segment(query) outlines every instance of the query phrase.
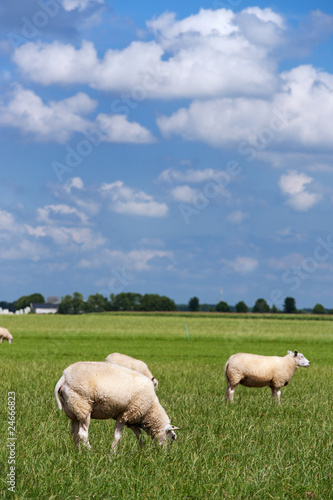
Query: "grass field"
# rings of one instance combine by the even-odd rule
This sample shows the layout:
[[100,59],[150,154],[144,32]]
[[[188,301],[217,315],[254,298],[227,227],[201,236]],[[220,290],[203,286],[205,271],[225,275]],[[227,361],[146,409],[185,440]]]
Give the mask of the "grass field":
[[[1,414],[0,499],[121,499],[333,499],[332,480],[332,429],[333,321],[313,321],[296,318],[270,319],[208,315],[100,314],[96,315],[38,317],[34,315],[1,318],[1,326],[7,327],[14,336],[14,342],[0,344]],[[75,452],[71,436],[69,419],[57,409],[53,395],[54,387],[66,366],[80,360],[104,360],[106,355],[114,351],[126,353],[144,360],[159,381],[158,396],[173,424],[180,427],[177,443],[168,448],[156,448],[149,437],[145,436],[145,446],[140,449],[133,433],[126,428],[116,454],[110,455],[114,421],[91,421],[89,434],[92,451]],[[301,351],[311,362],[310,369],[298,369],[289,385],[282,389],[281,405],[272,404],[270,388],[252,389],[237,387],[234,405],[224,405],[225,382],[223,368],[230,354],[241,351],[270,355],[285,355],[288,349]],[[9,449],[8,444],[7,404],[9,392],[15,392],[16,416],[15,467],[16,493],[9,491],[7,483]],[[189,328],[190,342],[186,338],[185,322]]]

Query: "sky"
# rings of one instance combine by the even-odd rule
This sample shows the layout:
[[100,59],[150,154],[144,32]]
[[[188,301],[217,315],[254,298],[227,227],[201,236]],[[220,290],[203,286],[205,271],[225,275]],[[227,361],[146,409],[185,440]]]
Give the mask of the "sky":
[[317,303],[333,309],[333,232],[332,228],[333,178],[333,62],[332,58],[333,4],[327,1],[253,1],[237,0],[142,2],[95,0],[3,0],[0,7],[0,300],[11,301],[34,292],[60,297],[78,291],[84,295],[128,292],[165,294],[177,303],[187,303],[194,295],[203,303],[215,304],[222,300],[232,305],[242,300],[251,307],[259,297],[282,308],[286,296],[295,297],[297,308],[312,307]]

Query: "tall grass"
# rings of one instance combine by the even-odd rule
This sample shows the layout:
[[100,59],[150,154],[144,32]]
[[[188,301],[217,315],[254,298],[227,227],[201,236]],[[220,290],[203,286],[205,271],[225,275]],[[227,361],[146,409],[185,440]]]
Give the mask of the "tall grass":
[[[74,317],[51,316],[41,317],[35,316],[4,318],[1,325],[8,327],[14,336],[13,345],[0,344],[1,409],[0,427],[3,438],[1,449],[0,498],[27,499],[171,499],[271,499],[332,499],[332,357],[333,321],[286,320],[202,315],[176,315],[100,314]],[[180,427],[177,443],[167,449],[155,447],[150,438],[146,435],[144,448],[140,450],[133,433],[126,428],[115,455],[110,454],[114,421],[91,421],[89,434],[92,451],[75,452],[71,437],[69,420],[56,406],[53,394],[54,386],[66,366],[79,360],[102,360],[113,351],[123,352],[146,361],[159,382],[158,396],[173,424]],[[311,362],[310,369],[298,369],[290,384],[282,389],[281,406],[272,403],[270,389],[250,389],[239,387],[236,392],[234,405],[225,405],[223,401],[225,388],[223,367],[230,354],[240,351],[284,355],[288,349],[299,349]],[[6,444],[8,433],[6,413],[8,391],[16,392],[16,494],[8,491],[6,482],[8,451]],[[188,326],[190,341],[186,337],[185,322]]]

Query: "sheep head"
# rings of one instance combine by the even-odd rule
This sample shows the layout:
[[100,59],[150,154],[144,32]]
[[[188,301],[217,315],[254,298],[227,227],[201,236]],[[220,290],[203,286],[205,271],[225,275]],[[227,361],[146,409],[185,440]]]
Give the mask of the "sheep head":
[[156,442],[161,445],[167,440],[171,442],[172,443],[177,439],[177,435],[174,431],[179,429],[179,427],[174,426],[170,424],[167,424],[163,430],[163,431],[158,434],[155,438]]
[[288,354],[292,356],[296,359],[297,363],[297,366],[304,367],[309,367],[310,365],[310,361],[301,353],[299,353],[296,349],[294,352],[290,351],[288,351]]

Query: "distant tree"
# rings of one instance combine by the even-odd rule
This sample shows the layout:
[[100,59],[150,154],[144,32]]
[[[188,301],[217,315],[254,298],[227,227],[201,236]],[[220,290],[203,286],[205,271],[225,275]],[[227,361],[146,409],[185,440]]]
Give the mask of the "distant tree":
[[42,295],[38,293],[35,293],[30,295],[21,297],[14,302],[15,309],[18,310],[23,309],[27,307],[32,303],[45,303],[45,299],[44,299],[43,295]]
[[237,303],[235,307],[237,313],[247,313],[248,311],[248,307],[245,303],[244,301],[241,301]]
[[171,299],[165,296],[161,296],[157,294],[146,294],[143,296],[137,293],[128,293],[122,292],[116,296],[112,294],[110,296],[110,309],[116,311],[140,311],[138,310],[147,311],[175,311],[177,308],[175,302]]
[[177,310],[180,311],[188,311],[188,304],[177,304],[176,307]]
[[73,305],[74,314],[80,314],[84,312],[85,308],[84,299],[82,294],[78,292],[74,292],[72,301]]
[[108,310],[108,300],[102,295],[98,293],[97,294],[89,296],[86,303],[85,304],[85,311],[88,312],[103,312],[107,310]]
[[312,310],[312,314],[326,314],[326,310],[323,305],[322,305],[318,303],[317,303]]
[[63,296],[59,305],[58,312],[60,314],[73,314],[73,310],[72,299],[71,295],[66,295],[64,298]]
[[147,311],[176,311],[176,306],[174,301],[165,296],[160,296],[157,294],[145,294],[142,298],[140,308],[140,310]]
[[261,298],[256,300],[253,310],[254,313],[266,313],[270,312],[270,308],[265,299]]
[[230,312],[230,308],[226,301],[220,301],[216,306],[216,311],[219,312]]
[[1,301],[0,302],[0,308],[3,309],[7,309],[11,311],[14,311],[15,309],[14,303],[13,302]]
[[289,314],[293,314],[297,313],[296,302],[294,298],[290,297],[286,297],[284,303],[284,307],[283,312]]
[[271,308],[271,313],[276,314],[280,313],[281,311],[277,308],[275,304],[273,304],[273,306]]
[[199,307],[199,311],[204,312],[210,312],[211,308],[211,306],[209,304],[205,303],[204,304],[200,304]]
[[80,314],[84,312],[85,312],[85,305],[84,300],[82,294],[78,293],[79,292],[74,292],[73,296],[67,295],[66,296],[62,298],[60,305],[59,303],[58,313],[61,314]]
[[176,311],[177,308],[175,302],[171,299],[165,296],[160,296],[159,301],[160,312],[161,311]]
[[142,295],[137,293],[129,293],[122,292],[116,295],[111,294],[110,297],[111,306],[111,310],[118,311],[131,311],[140,310]]
[[[333,313],[333,309],[329,309],[328,314],[332,315]],[[0,304],[1,306],[1,302]]]
[[199,311],[199,299],[197,297],[193,297],[189,300],[188,307],[189,305],[189,310],[193,312]]
[[160,310],[159,307],[159,296],[156,294],[144,294],[142,298],[140,308],[140,310],[147,311],[156,311]]
[[39,293],[34,293],[27,297],[30,301],[30,302],[37,303],[45,303],[45,299],[43,295]]

